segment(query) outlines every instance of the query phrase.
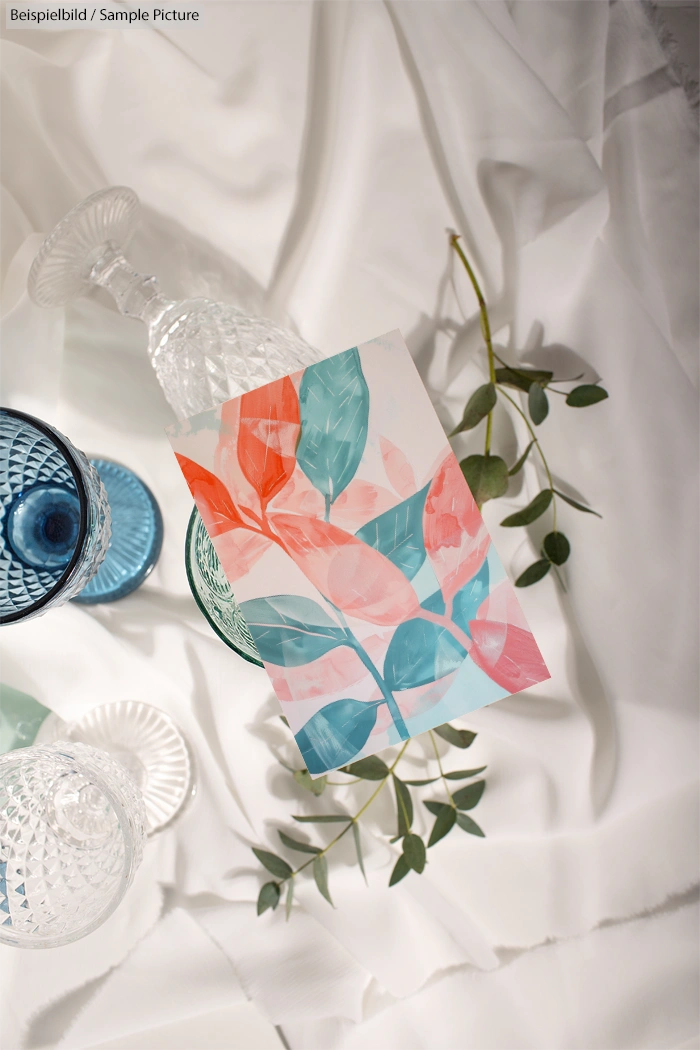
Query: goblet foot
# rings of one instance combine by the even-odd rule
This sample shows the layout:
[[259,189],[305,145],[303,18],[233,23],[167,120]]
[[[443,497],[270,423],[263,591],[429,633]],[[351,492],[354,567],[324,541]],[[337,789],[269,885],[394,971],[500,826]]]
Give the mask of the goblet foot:
[[130,470],[122,465],[106,459],[91,459],[91,463],[97,471],[105,488],[111,512],[112,528],[111,542],[103,561],[94,577],[73,600],[79,604],[90,604],[114,601],[126,596],[139,587],[155,566],[161,551],[163,536],[162,516],[155,498],[147,485]]
[[162,710],[139,701],[119,701],[97,707],[75,722],[67,723],[56,716],[47,718],[38,735],[40,742],[57,739],[77,741],[106,752],[125,767],[138,787],[145,807],[147,831],[149,835],[161,830],[178,816],[195,792],[194,765],[188,744],[175,722]]
[[31,267],[28,282],[29,295],[36,304],[43,307],[54,307],[64,305],[75,298],[86,294],[92,286],[89,276],[94,264],[104,253],[105,247],[126,247],[138,223],[140,204],[137,195],[127,187],[117,186],[100,190],[79,203],[63,218],[44,242]]

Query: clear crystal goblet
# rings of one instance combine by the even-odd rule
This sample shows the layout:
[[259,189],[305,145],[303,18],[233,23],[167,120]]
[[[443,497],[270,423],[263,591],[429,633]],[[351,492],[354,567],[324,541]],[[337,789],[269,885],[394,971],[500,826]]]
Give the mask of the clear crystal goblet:
[[77,722],[67,723],[52,714],[43,723],[34,746],[13,750],[0,757],[0,943],[29,948],[55,947],[74,941],[97,929],[114,910],[129,886],[141,860],[146,836],[158,833],[179,817],[195,790],[194,768],[189,746],[178,726],[165,712],[142,702],[124,701],[96,707]]
[[[100,190],[76,205],[58,224],[44,242],[32,266],[27,284],[32,301],[43,307],[61,306],[99,286],[110,292],[122,314],[142,320],[148,331],[148,355],[167,399],[179,420],[186,418],[312,364],[325,356],[294,333],[267,319],[249,315],[236,306],[199,297],[173,302],[162,295],[154,277],[137,274],[123,254],[138,224],[140,207],[138,197],[130,188],[117,186]],[[245,658],[258,663],[257,653],[232,594],[218,593],[207,582],[207,566],[219,564],[206,530],[195,524],[189,534],[193,541],[186,546],[188,578],[199,607],[217,633]]]

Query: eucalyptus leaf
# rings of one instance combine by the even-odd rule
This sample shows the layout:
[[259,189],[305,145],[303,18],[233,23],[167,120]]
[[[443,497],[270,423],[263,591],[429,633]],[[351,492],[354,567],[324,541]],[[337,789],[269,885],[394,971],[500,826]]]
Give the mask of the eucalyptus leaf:
[[311,854],[316,854],[320,852],[320,848],[316,846],[295,839],[280,830],[278,834],[282,842],[287,848],[298,851]]
[[396,798],[398,822],[398,836],[402,837],[410,831],[413,819],[413,806],[410,792],[404,783],[394,775],[392,775],[395,790]]
[[468,401],[461,421],[448,436],[450,437],[473,428],[492,411],[496,404],[497,396],[495,385],[491,382],[478,387]]
[[474,808],[480,800],[483,794],[485,787],[485,781],[481,780],[464,787],[453,793],[453,801],[458,810],[468,810]]
[[353,834],[357,857],[359,866],[366,884],[368,884],[368,882],[365,870],[361,846],[361,842],[359,825],[356,821],[353,825]]
[[580,511],[593,514],[601,518],[603,516],[591,508],[581,504],[572,498],[555,489],[554,492],[569,505]]
[[437,816],[445,809],[452,809],[453,807],[444,803],[433,801],[424,801],[423,804],[433,815]]
[[568,540],[563,533],[556,531],[548,534],[543,541],[543,548],[544,552],[551,562],[556,565],[563,565],[567,560],[570,553],[570,545]]
[[321,893],[332,906],[334,906],[329,892],[328,883],[328,869],[325,855],[318,855],[313,862],[313,872],[315,881],[318,888]]
[[342,772],[344,772],[360,778],[375,781],[385,779],[389,774],[389,770],[385,762],[377,756],[369,756],[342,768]]
[[457,729],[447,723],[440,726],[435,727],[432,731],[452,745],[462,749],[468,748],[473,742],[477,734],[467,730]]
[[528,394],[533,381],[545,386],[553,379],[553,372],[542,370],[524,368],[519,369],[506,366],[495,369],[496,383],[509,386]]
[[546,511],[550,504],[552,499],[552,492],[549,488],[538,493],[530,503],[525,508],[506,517],[500,524],[504,527],[511,527],[522,526],[530,524],[538,518]]
[[262,914],[269,908],[275,909],[279,903],[280,897],[280,889],[278,884],[274,882],[268,882],[261,887],[257,902],[257,912],[258,916]]
[[550,571],[552,563],[548,558],[544,558],[537,561],[532,564],[515,580],[515,587],[525,587],[533,585],[543,578]]
[[291,914],[294,892],[294,880],[293,878],[288,881],[285,905],[285,916],[286,920],[288,922]]
[[503,459],[496,455],[475,455],[467,457],[460,462],[460,467],[474,499],[479,508],[488,500],[498,498],[506,493],[508,485],[508,470],[507,465]]
[[408,834],[403,839],[403,853],[409,866],[418,873],[421,873],[424,869],[426,861],[426,847],[419,835],[413,834]]
[[465,813],[457,813],[457,823],[460,828],[466,832],[481,837],[485,837],[485,834],[479,825]]
[[325,823],[350,822],[352,818],[348,815],[334,814],[327,814],[325,815],[292,815],[294,820],[301,823]]
[[428,847],[432,846],[450,832],[455,823],[456,816],[456,812],[455,808],[449,805],[442,805],[436,814],[436,819],[430,834],[428,842]]
[[404,783],[408,785],[417,787],[424,786],[434,783],[440,779],[440,777],[435,777],[433,778],[417,780],[404,780]]
[[535,425],[541,424],[549,413],[549,405],[546,393],[539,383],[533,382],[529,388],[528,397],[528,409],[532,420]]
[[488,767],[484,766],[473,769],[453,771],[445,773],[444,775],[446,779],[453,780],[465,779],[483,772]]
[[587,407],[608,398],[609,394],[606,390],[598,385],[592,384],[584,384],[573,389],[566,397],[566,403],[572,407]]
[[282,879],[288,879],[293,873],[292,869],[286,861],[276,855],[264,850],[253,847],[253,852],[257,858],[270,873]]
[[289,723],[285,715],[280,715],[279,717],[282,722],[289,728]]
[[294,780],[303,788],[309,791],[316,796],[320,796],[326,788],[327,780],[325,776],[314,779],[311,777],[307,769],[294,771]]
[[405,856],[401,854],[394,867],[390,878],[389,885],[391,887],[403,879],[409,872],[411,870]]
[[534,439],[530,441],[530,442],[521,456],[514,465],[508,472],[509,476],[514,476],[521,470],[531,450],[535,443]]

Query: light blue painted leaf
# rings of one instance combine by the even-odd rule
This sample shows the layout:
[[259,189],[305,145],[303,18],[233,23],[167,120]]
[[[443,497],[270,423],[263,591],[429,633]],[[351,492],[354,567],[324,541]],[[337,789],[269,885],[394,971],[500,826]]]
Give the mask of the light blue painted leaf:
[[358,349],[354,348],[305,368],[300,387],[299,398],[302,428],[297,451],[297,461],[301,469],[313,484],[325,497],[327,510],[353,478],[363,454],[367,438],[369,406],[369,391],[363,374]]
[[489,593],[489,562],[485,560],[478,573],[456,593],[453,601],[452,618],[457,626],[471,638],[469,621],[475,619],[477,610]]
[[396,506],[373,519],[356,532],[356,537],[378,550],[396,565],[411,581],[426,560],[426,554],[423,538],[423,512],[429,484],[422,489]]
[[320,605],[308,598],[295,595],[278,595],[241,602],[240,608],[263,661],[289,667],[299,666],[317,659],[332,649],[347,642],[344,631],[334,623]]
[[315,713],[295,735],[297,743],[310,773],[318,774],[345,764],[354,758],[363,747],[376,723],[378,706],[385,701],[362,702],[352,699],[342,699],[333,702]]
[[406,621],[397,628],[388,647],[384,665],[384,679],[391,690],[403,690],[430,683],[445,676],[458,668],[466,657],[466,651],[448,630],[436,624],[417,618]]

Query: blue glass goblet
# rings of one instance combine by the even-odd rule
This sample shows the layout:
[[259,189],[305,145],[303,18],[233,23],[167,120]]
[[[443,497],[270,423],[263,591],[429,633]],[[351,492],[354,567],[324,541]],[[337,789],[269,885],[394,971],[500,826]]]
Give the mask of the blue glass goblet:
[[[129,593],[142,582],[157,560],[162,541],[162,518],[151,492],[130,470],[108,461],[90,461],[53,427],[23,412],[2,408],[0,412],[0,625],[26,620],[75,598],[87,602],[114,600]],[[105,486],[94,462],[105,476]]]

